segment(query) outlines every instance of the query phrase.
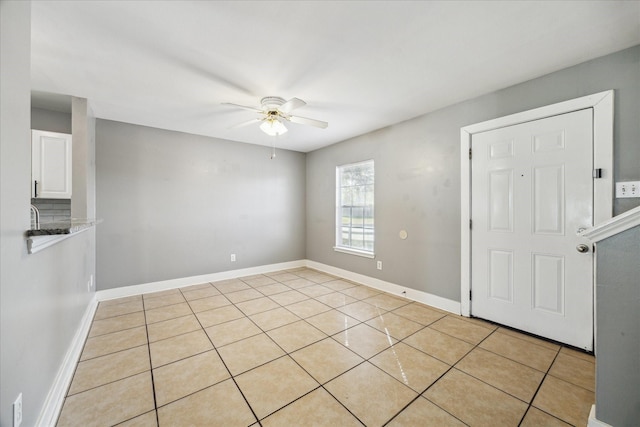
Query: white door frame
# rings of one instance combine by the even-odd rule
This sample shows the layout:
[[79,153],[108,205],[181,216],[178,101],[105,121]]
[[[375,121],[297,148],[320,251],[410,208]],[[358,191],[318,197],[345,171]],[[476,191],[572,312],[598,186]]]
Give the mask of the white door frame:
[[594,169],[602,169],[602,175],[600,179],[595,179],[593,188],[594,208],[593,219],[596,226],[612,217],[613,195],[613,133],[614,111],[614,91],[610,90],[574,99],[471,125],[461,128],[461,314],[468,317],[471,313],[471,306],[469,296],[471,285],[471,232],[470,228],[471,214],[471,162],[469,154],[473,134],[519,124],[588,108],[593,108],[593,141]]

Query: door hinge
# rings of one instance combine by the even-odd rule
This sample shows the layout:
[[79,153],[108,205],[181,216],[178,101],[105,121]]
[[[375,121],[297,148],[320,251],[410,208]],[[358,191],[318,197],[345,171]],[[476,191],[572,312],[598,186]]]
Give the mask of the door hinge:
[[597,179],[602,178],[602,168],[597,168],[593,170],[593,178]]
[[469,228],[472,229],[472,221],[470,218],[469,223]]
[[471,161],[472,157],[472,150],[470,147],[469,152],[469,158]]
[[472,298],[472,290],[469,290],[469,299],[471,302]]

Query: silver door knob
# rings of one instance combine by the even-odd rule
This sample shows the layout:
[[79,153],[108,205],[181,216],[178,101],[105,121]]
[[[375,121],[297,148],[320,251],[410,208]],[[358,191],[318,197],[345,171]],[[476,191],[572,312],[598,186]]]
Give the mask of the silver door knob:
[[578,244],[576,248],[578,252],[582,253],[586,253],[589,252],[589,247],[585,244]]

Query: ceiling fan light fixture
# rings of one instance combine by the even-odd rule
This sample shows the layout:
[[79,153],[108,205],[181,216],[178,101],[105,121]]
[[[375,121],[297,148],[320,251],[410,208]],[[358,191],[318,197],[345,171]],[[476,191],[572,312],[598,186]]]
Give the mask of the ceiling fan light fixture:
[[279,120],[275,119],[266,119],[260,126],[261,130],[268,135],[273,136],[281,135],[287,132],[289,130]]

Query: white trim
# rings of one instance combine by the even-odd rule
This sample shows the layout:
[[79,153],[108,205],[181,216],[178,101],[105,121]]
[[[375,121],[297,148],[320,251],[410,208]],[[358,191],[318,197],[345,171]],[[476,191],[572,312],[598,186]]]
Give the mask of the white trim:
[[461,295],[461,314],[464,316],[470,316],[471,312],[469,293],[470,293],[471,273],[471,196],[470,188],[471,182],[471,163],[469,157],[469,151],[471,148],[471,135],[463,127],[461,130]]
[[356,162],[338,165],[335,167],[340,168],[344,168],[348,167],[357,166],[368,163],[373,162],[374,162],[374,158],[371,158],[369,159]]
[[451,300],[421,291],[406,287],[342,269],[310,260],[306,260],[306,266],[323,272],[341,277],[354,282],[402,297],[429,305],[436,308],[456,314],[460,314],[460,303],[456,301]]
[[[561,102],[497,118],[463,127],[462,129],[471,134],[493,130],[500,128],[519,124],[563,114],[584,109],[591,108],[598,106],[609,111],[600,111],[603,119],[609,117],[612,121],[613,117],[612,113],[614,90],[609,90],[590,95]],[[603,121],[600,125],[607,125]],[[608,136],[612,138],[613,134]]]
[[584,109],[593,108],[593,122],[594,168],[602,168],[602,178],[594,180],[594,224],[599,224],[611,218],[613,203],[613,147],[614,91],[610,90],[558,103],[463,127],[461,131],[461,283],[461,315],[470,317],[471,311],[471,306],[467,296],[471,288],[471,256],[470,237],[471,203],[470,205],[471,189],[470,173],[471,163],[468,154],[473,134],[483,132]]
[[58,243],[69,238],[77,235],[92,228],[94,226],[91,226],[68,234],[54,235],[49,235],[31,236],[27,238],[27,246],[29,254],[34,254],[42,250]]
[[451,300],[421,291],[412,289],[374,278],[313,261],[309,260],[299,260],[290,262],[255,267],[209,274],[149,283],[97,291],[96,296],[97,301],[102,301],[182,287],[205,282],[211,282],[242,277],[255,274],[262,274],[275,271],[306,267],[311,268],[334,275],[380,290],[456,314],[460,314],[460,302]]
[[582,236],[594,242],[598,242],[612,236],[620,233],[636,226],[640,225],[640,206],[635,208],[614,217],[604,222],[599,225],[586,230],[581,233]]
[[592,406],[589,414],[587,427],[612,427],[612,426],[608,424],[601,421],[597,420],[596,415],[596,411],[595,404]]
[[97,308],[97,301],[94,294],[87,307],[74,336],[47,396],[41,412],[35,425],[39,427],[46,427],[55,425],[63,405],[65,396],[74,374],[77,363],[81,355],[82,350]]
[[593,179],[594,202],[593,225],[598,225],[605,221],[609,220],[613,215],[614,187],[614,172],[613,149],[614,144],[613,140],[614,134],[614,91],[610,90],[596,95],[603,95],[600,99],[593,107],[593,149],[594,169],[602,169],[602,177],[598,179]]
[[159,281],[142,284],[97,291],[96,294],[98,301],[102,301],[153,292],[178,288],[191,285],[207,282],[212,282],[265,273],[302,267],[306,266],[304,259],[296,261],[232,270],[196,276]]
[[[375,159],[369,159],[353,163],[336,166],[336,176],[335,183],[336,191],[335,228],[335,245],[333,248],[335,251],[369,258],[374,258],[376,254],[372,251],[361,250],[349,247],[341,246],[339,244],[342,240],[342,227],[341,223],[342,219],[342,173],[343,169],[361,165],[370,164],[374,172],[374,202],[375,200]],[[375,245],[375,227],[374,225],[373,233]],[[374,208],[374,224],[375,222],[375,206],[371,206]]]
[[375,258],[375,253],[372,252],[362,251],[350,248],[335,246],[333,247],[334,251],[358,256],[372,259]]

